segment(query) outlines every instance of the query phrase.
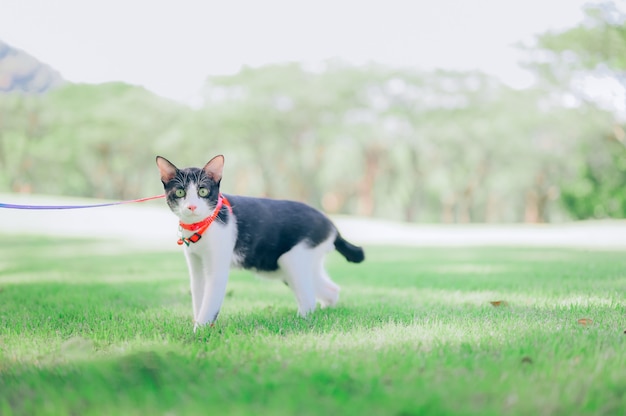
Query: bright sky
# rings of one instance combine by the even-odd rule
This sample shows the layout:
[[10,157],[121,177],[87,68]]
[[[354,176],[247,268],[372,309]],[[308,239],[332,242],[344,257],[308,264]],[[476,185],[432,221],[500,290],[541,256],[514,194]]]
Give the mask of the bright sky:
[[423,69],[445,68],[462,70],[479,69],[494,75],[513,86],[522,87],[530,83],[532,77],[516,64],[524,56],[514,45],[521,41],[530,42],[535,34],[572,27],[582,20],[584,0],[315,0],[311,1],[283,0],[118,0],[96,1],[74,0],[0,0],[0,39],[31,54],[55,68],[69,81],[94,83],[117,80],[144,86],[158,94],[188,103],[196,102],[205,80],[209,75],[235,73],[244,65],[257,66],[270,63],[301,61],[312,64],[335,58],[356,64],[371,62]]

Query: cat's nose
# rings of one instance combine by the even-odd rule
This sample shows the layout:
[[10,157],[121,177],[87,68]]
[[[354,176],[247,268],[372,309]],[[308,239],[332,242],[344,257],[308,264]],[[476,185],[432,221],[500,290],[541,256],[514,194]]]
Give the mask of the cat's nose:
[[197,208],[197,206],[195,205],[188,205],[187,207],[190,211],[194,212]]

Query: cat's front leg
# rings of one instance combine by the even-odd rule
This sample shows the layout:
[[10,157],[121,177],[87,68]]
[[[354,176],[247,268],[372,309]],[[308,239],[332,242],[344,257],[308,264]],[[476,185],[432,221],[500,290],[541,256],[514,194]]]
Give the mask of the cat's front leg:
[[204,291],[202,299],[202,305],[196,320],[196,329],[198,325],[204,325],[213,323],[217,318],[225,296],[228,279],[229,269],[228,265],[225,267],[213,267],[211,273],[207,275],[204,287]]
[[214,323],[218,316],[225,294],[228,275],[217,278],[212,278],[205,287],[205,296],[203,299],[203,306],[196,321],[194,328],[194,331],[200,326]]
[[202,257],[204,275],[205,277],[201,305],[196,321],[196,325],[204,325],[212,323],[217,319],[225,296],[229,273],[235,244],[236,235],[235,224],[233,220],[225,224],[217,224],[206,236],[204,242],[207,248]]
[[205,275],[201,258],[194,254],[187,252],[185,253],[190,277],[190,287],[192,299],[193,313],[194,322],[197,328],[197,322],[201,308],[204,291],[205,281]]

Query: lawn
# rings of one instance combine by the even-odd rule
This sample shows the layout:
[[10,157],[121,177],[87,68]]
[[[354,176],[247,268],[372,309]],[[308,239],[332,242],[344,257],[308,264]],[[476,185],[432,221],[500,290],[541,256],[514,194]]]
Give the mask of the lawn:
[[626,414],[626,254],[621,252],[526,248],[367,248],[367,261],[359,265],[349,264],[336,254],[328,259],[329,272],[343,289],[338,308],[317,311],[306,321],[296,317],[296,303],[288,289],[278,282],[261,280],[244,271],[233,272],[218,324],[193,334],[186,266],[181,253],[123,253],[104,242],[42,238],[0,237],[0,415],[74,414],[147,415],[157,414],[294,415],[608,415]]

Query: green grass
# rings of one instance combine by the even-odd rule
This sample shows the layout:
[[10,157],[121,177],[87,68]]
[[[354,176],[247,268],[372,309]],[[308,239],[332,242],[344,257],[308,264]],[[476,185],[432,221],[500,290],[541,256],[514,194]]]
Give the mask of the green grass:
[[[233,272],[218,324],[193,334],[186,268],[182,253],[102,254],[104,242],[0,237],[0,415],[64,414],[85,415],[96,414],[369,415],[569,415],[582,414],[607,415],[626,414],[626,256],[624,252],[496,248],[368,248],[366,262],[360,265],[349,264],[334,254],[328,264],[331,275],[343,288],[338,308],[317,311],[309,320],[298,319],[293,295],[280,283],[256,279],[246,272]],[[489,301],[506,300],[507,306],[493,307]],[[594,321],[585,327],[576,322],[583,317]]]

